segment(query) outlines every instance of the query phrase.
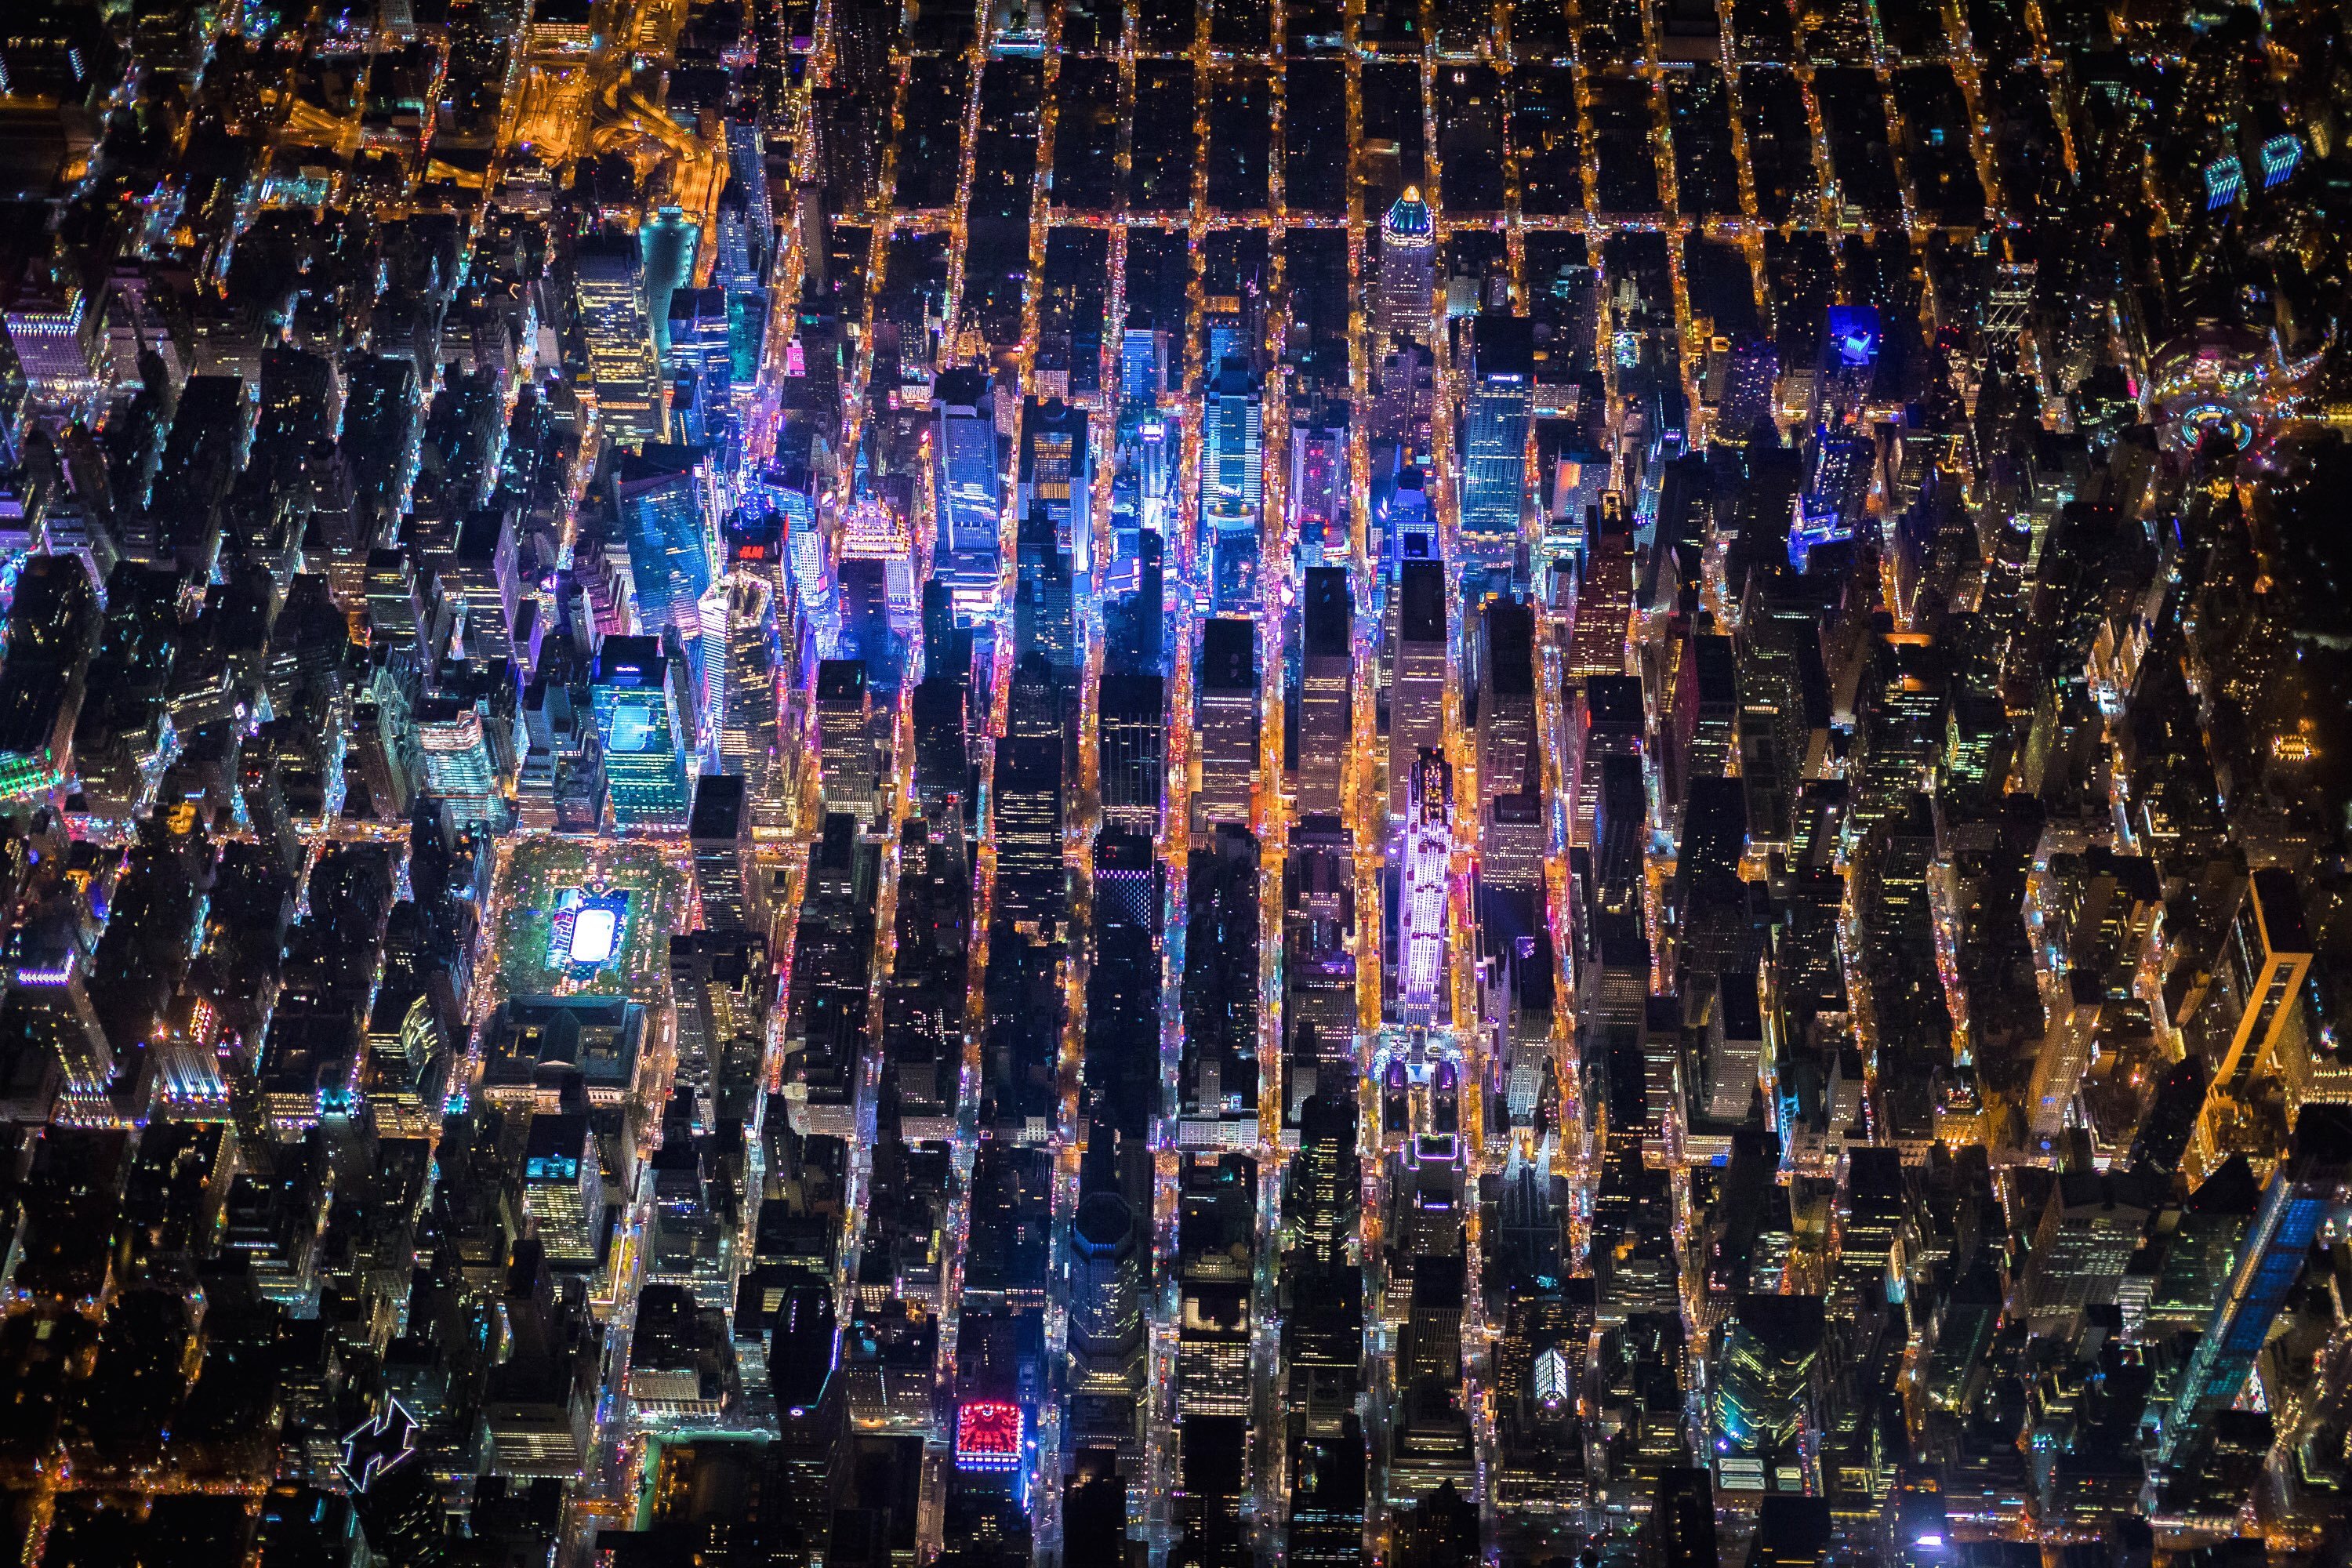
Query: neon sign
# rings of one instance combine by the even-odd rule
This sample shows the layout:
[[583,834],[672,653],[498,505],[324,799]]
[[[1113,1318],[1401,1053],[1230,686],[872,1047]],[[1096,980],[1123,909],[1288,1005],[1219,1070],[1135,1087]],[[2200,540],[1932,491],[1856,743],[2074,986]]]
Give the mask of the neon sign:
[[959,1410],[955,1447],[956,1463],[961,1469],[1010,1471],[1021,1468],[1024,1448],[1025,1414],[1018,1404],[1002,1400],[977,1400],[966,1402]]

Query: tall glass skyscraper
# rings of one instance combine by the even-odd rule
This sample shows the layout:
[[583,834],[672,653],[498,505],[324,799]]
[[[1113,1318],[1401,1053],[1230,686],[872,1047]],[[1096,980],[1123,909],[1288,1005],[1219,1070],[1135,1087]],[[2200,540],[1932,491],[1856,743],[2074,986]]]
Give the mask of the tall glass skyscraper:
[[774,246],[775,216],[768,181],[761,130],[756,120],[730,120],[725,127],[729,175],[720,210],[719,254],[713,282],[730,294],[762,287]]
[[1461,552],[1465,563],[1509,564],[1518,541],[1525,489],[1525,449],[1533,391],[1533,342],[1531,323],[1527,319],[1489,314],[1477,317],[1474,324],[1471,387],[1466,400],[1463,483],[1460,523]]
[[1205,395],[1201,484],[1201,513],[1204,526],[1218,531],[1255,531],[1262,494],[1263,406],[1255,379],[1244,362],[1227,360],[1221,367],[1213,384]]
[[2321,1223],[2352,1203],[2352,1109],[2317,1102],[2305,1107],[2294,1131],[2294,1149],[2273,1176],[2237,1259],[2229,1285],[2177,1386],[2179,1391],[2161,1422],[2157,1463],[2167,1468],[2191,1458],[2198,1441],[2221,1413],[2232,1409],[2277,1317],[2299,1279]]
[[666,415],[652,331],[640,283],[642,273],[636,247],[627,239],[615,237],[584,244],[574,258],[573,306],[585,342],[588,377],[600,423],[623,446],[632,447],[665,435]]
[[733,349],[727,297],[719,289],[682,287],[672,291],[667,306],[667,342],[664,359],[665,375],[677,386],[672,411],[681,437],[689,441],[723,445],[732,433]]
[[711,544],[704,511],[703,452],[701,448],[649,444],[641,454],[623,453],[614,471],[615,505],[629,557],[640,629],[654,636],[666,626],[675,627],[685,640],[702,635],[699,601],[714,582]]
[[1134,1363],[1144,1340],[1133,1217],[1128,1204],[1113,1190],[1091,1193],[1080,1205],[1072,1227],[1069,1273],[1068,1345],[1073,1383],[1086,1392],[1128,1393]]
[[934,384],[933,410],[939,425],[935,451],[940,540],[948,551],[995,551],[1001,540],[1001,473],[991,386],[984,371],[961,367],[940,374]]
[[985,370],[961,366],[937,376],[931,405],[935,422],[933,455],[939,575],[950,586],[958,618],[967,623],[992,611],[999,584],[1002,522],[1002,475],[992,388]]
[[1742,1295],[1723,1334],[1708,1414],[1715,1443],[1718,1484],[1731,1489],[1759,1491],[1781,1466],[1798,1464],[1798,1444],[1807,1415],[1824,1333],[1823,1303],[1818,1295]]
[[605,639],[597,659],[592,687],[593,707],[604,755],[608,796],[616,826],[625,830],[678,831],[687,825],[691,799],[664,652],[657,639],[645,637],[615,637]]
[[480,715],[474,708],[448,699],[430,699],[417,713],[417,731],[427,783],[462,825],[490,824],[495,829],[504,826],[504,807],[498,772],[489,751]]
[[726,599],[725,658],[722,684],[711,700],[721,769],[744,778],[747,815],[755,826],[782,827],[787,809],[779,776],[778,735],[778,630],[773,589],[766,580],[738,569],[720,584]]

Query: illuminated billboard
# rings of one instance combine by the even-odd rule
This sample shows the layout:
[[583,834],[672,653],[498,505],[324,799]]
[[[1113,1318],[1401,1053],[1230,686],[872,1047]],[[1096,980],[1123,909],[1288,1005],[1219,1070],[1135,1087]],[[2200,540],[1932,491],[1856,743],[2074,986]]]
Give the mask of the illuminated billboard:
[[959,1411],[956,1431],[955,1456],[958,1468],[985,1471],[1013,1471],[1023,1467],[1026,1415],[1020,1405],[1005,1400],[983,1399],[965,1402]]

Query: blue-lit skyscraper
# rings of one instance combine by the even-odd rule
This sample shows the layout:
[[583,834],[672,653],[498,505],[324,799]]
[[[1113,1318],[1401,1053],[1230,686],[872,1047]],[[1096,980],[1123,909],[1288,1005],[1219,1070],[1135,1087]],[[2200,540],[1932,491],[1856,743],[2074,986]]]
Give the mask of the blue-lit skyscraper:
[[674,626],[683,639],[701,636],[699,601],[714,581],[711,541],[705,513],[704,452],[698,447],[648,444],[641,453],[623,453],[614,470],[614,503],[629,557],[640,630],[656,636],[663,626]]
[[2166,1468],[2188,1458],[2218,1415],[2232,1407],[2278,1316],[2300,1276],[2321,1223],[2352,1203],[2352,1108],[2315,1102],[2305,1107],[2294,1128],[2293,1151],[2273,1174],[2239,1253],[2229,1284],[2181,1377],[2174,1401],[2161,1419],[2158,1463]]
[[1146,329],[1129,328],[1124,333],[1121,345],[1121,400],[1126,405],[1148,407],[1156,404],[1162,389],[1164,351],[1160,334]]
[[934,442],[940,541],[950,551],[995,551],[1000,544],[1001,468],[991,385],[985,371],[960,367],[941,374],[935,382],[932,405],[938,426]]
[[1819,432],[1810,447],[1807,496],[1817,499],[1823,508],[1842,515],[1851,526],[1864,515],[1876,463],[1875,443],[1864,437],[1835,433],[1825,429]]
[[932,439],[939,574],[950,584],[959,618],[968,621],[992,609],[1001,562],[1002,475],[992,387],[985,370],[961,366],[940,374],[935,381],[931,405],[936,424]]
[[812,609],[833,613],[836,595],[835,581],[819,523],[813,510],[788,513],[786,542],[789,573],[797,593]]
[[731,433],[733,358],[728,298],[719,288],[688,288],[676,289],[670,296],[664,371],[674,388],[671,414],[678,433],[686,441],[721,445]]
[[591,697],[604,758],[608,796],[616,826],[625,830],[677,831],[687,826],[690,801],[688,777],[665,655],[657,638],[645,637],[612,637],[604,640],[594,668]]
[[763,288],[768,262],[773,252],[775,219],[768,181],[761,129],[755,120],[730,120],[725,127],[729,171],[718,214],[718,251],[712,283],[729,294]]
[[1204,525],[1218,531],[1255,531],[1262,494],[1263,405],[1255,378],[1243,361],[1225,360],[1204,398],[1204,423],[1202,446],[1201,510]]
[[1106,1189],[1090,1194],[1080,1205],[1071,1229],[1068,1345],[1073,1383],[1085,1392],[1119,1394],[1130,1392],[1135,1363],[1145,1338],[1132,1215],[1126,1202],[1114,1191]]
[[1461,552],[1465,563],[1508,565],[1518,543],[1525,489],[1525,446],[1532,399],[1533,342],[1531,323],[1523,318],[1483,314],[1474,322],[1471,384],[1466,397],[1460,529]]
[[1068,679],[1079,667],[1074,616],[1073,573],[1070,551],[1058,540],[1052,517],[1041,508],[1022,520],[1017,537],[1014,630],[1018,655],[1043,657]]
[[1795,500],[1790,542],[1790,561],[1802,572],[1812,549],[1852,538],[1866,514],[1867,499],[1876,460],[1874,444],[1866,438],[1836,433],[1823,426],[1807,447],[1807,485]]

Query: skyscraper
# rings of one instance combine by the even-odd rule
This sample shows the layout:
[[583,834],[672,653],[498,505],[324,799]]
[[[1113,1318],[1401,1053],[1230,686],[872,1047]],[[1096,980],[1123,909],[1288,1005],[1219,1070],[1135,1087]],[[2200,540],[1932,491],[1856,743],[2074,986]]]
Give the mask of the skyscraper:
[[1087,412],[1056,397],[1049,400],[1025,399],[1023,407],[1017,501],[1024,517],[1041,510],[1053,525],[1058,548],[1071,554],[1079,570],[1085,570],[1091,559],[1091,513],[1092,467]]
[[1597,527],[1578,587],[1569,655],[1569,674],[1578,676],[1626,674],[1633,595],[1633,543],[1631,522],[1622,507],[1605,503],[1597,513]]
[[2321,1222],[2352,1198],[2352,1109],[2326,1103],[2305,1106],[2293,1131],[2293,1150],[2273,1173],[2238,1255],[2231,1280],[2177,1385],[2175,1398],[2160,1416],[2157,1464],[2167,1468],[2193,1451],[2195,1442],[2220,1413],[2231,1409],[2303,1268]]
[[1342,1256],[1347,1240],[1355,1233],[1361,1190],[1360,1159],[1358,1151],[1357,1101],[1352,1082],[1343,1089],[1319,1089],[1305,1100],[1300,1110],[1299,1151],[1292,1164],[1287,1214],[1303,1242],[1332,1257]]
[[593,1131],[584,1112],[533,1115],[528,1128],[521,1194],[522,1205],[550,1263],[569,1268],[593,1268],[603,1251],[603,1172]]
[[732,434],[732,348],[727,295],[721,289],[683,287],[673,290],[668,301],[663,371],[673,388],[673,416],[683,440],[722,445]]
[[868,690],[866,664],[862,659],[826,659],[819,665],[816,686],[816,716],[819,737],[823,797],[827,813],[843,812],[863,822],[874,811],[876,782],[873,700]]
[[1225,360],[1204,395],[1200,504],[1203,528],[1218,534],[1256,531],[1263,486],[1263,403],[1256,377],[1244,360]]
[[1381,225],[1377,328],[1381,336],[1423,341],[1429,333],[1434,284],[1435,238],[1433,217],[1416,185],[1408,185],[1389,211]]
[[1160,916],[1158,865],[1150,837],[1124,831],[1108,830],[1096,838],[1093,860],[1097,891],[1098,948],[1132,938],[1148,946],[1155,940]]
[[606,637],[597,659],[592,684],[592,699],[604,753],[608,795],[615,823],[625,830],[675,831],[687,826],[689,806],[688,787],[667,658],[657,639],[645,637]]
[[573,310],[584,338],[589,387],[600,424],[625,447],[667,438],[667,399],[658,371],[652,331],[641,287],[639,247],[625,237],[606,236],[583,244],[573,258]]
[[1286,1111],[1296,1118],[1303,1101],[1351,1063],[1358,1011],[1354,867],[1350,836],[1338,816],[1302,816],[1293,827],[1284,874],[1284,1018],[1288,1033]]
[[[1570,746],[1570,786],[1573,795],[1575,841],[1588,846],[1596,845],[1597,819],[1604,780],[1604,758],[1614,754],[1635,760],[1637,784],[1642,778],[1640,767],[1645,721],[1640,680],[1619,672],[1569,681]],[[1620,816],[1627,832],[1633,832],[1633,817]]]
[[701,448],[650,444],[638,453],[624,453],[614,469],[614,503],[628,553],[639,627],[650,637],[666,627],[674,627],[682,639],[701,637],[700,600],[713,582],[713,551],[705,508],[704,454]]
[[1150,406],[1155,404],[1164,386],[1163,362],[1165,355],[1161,333],[1130,326],[1123,333],[1120,353],[1120,380],[1122,403],[1131,406]]
[[1339,815],[1352,721],[1354,646],[1352,594],[1345,568],[1313,567],[1307,571],[1303,597],[1303,683],[1300,698],[1298,742],[1298,811],[1303,815]]
[[801,1531],[813,1532],[827,1525],[845,1475],[836,1458],[846,1425],[845,1381],[840,1363],[840,1333],[831,1281],[802,1271],[784,1291],[769,1328],[768,1364],[778,1424],[778,1471],[784,1510]]
[[77,284],[59,289],[41,289],[20,295],[0,317],[33,396],[62,404],[90,396],[100,389],[100,365],[105,341],[99,329],[100,313],[94,300]]
[[520,589],[517,564],[516,509],[496,505],[470,510],[460,524],[456,549],[440,568],[444,584],[456,590],[464,604],[464,646],[467,658],[488,661],[505,660],[515,655],[512,638],[520,613]]
[[407,552],[394,547],[369,551],[366,567],[365,589],[371,642],[393,648],[415,649],[418,642],[422,618],[418,602],[415,564]]
[[1242,618],[1215,618],[1204,624],[1199,672],[1196,731],[1200,760],[1198,792],[1194,801],[1198,822],[1248,826],[1260,760],[1260,686],[1256,660],[1255,624]]
[[[916,563],[913,528],[906,509],[894,500],[872,490],[859,495],[844,516],[841,538],[841,563],[845,583],[856,571],[876,571],[882,581],[887,629],[898,637],[911,635],[919,626],[920,600],[915,578]],[[870,563],[863,568],[852,568],[851,562]]]
[[1639,916],[1643,887],[1644,852],[1648,840],[1648,814],[1642,763],[1638,755],[1610,752],[1596,758],[1600,778],[1588,847],[1591,850],[1594,897],[1602,913]]
[[1745,442],[1759,420],[1770,419],[1780,368],[1778,351],[1769,338],[1743,335],[1732,343],[1727,353],[1717,414],[1718,428],[1730,439]]
[[966,735],[968,707],[965,688],[949,678],[934,676],[917,684],[911,696],[915,750],[915,782],[919,798],[927,812],[943,810],[951,797],[970,797],[970,757]]
[[[115,1073],[115,1063],[107,1035],[94,1009],[83,977],[87,962],[70,939],[57,931],[58,941],[12,942],[5,1002],[0,1005],[0,1037],[21,1033],[46,1047],[60,1065],[68,1089],[79,1094],[102,1094]],[[17,940],[32,934],[20,930]]]
[[1073,558],[1049,511],[1040,507],[1024,515],[1018,525],[1014,624],[1015,647],[1019,657],[1041,657],[1066,681],[1076,668],[1078,657],[1073,604]]
[[1349,446],[1350,409],[1344,402],[1319,400],[1309,405],[1294,405],[1291,417],[1289,496],[1292,520],[1300,538],[1302,552],[1311,567],[1318,557],[1326,562],[1344,557],[1348,543],[1350,491]]
[[1651,1505],[1644,1561],[1660,1568],[1713,1568],[1719,1563],[1713,1491],[1706,1471],[1677,1465],[1661,1473]]
[[1481,618],[1482,656],[1480,659],[1477,725],[1479,788],[1483,805],[1490,805],[1496,798],[1534,790],[1538,781],[1535,744],[1534,621],[1530,607],[1516,598],[1490,601]]
[[1798,1463],[1797,1439],[1807,1416],[1822,1347],[1824,1322],[1822,1299],[1806,1295],[1744,1295],[1723,1335],[1709,1415],[1719,1487],[1756,1491],[1804,1489],[1780,1482],[1777,1470]]
[[1362,1560],[1367,1494],[1365,1445],[1359,1417],[1350,1411],[1340,1418],[1338,1430],[1326,1435],[1302,1434],[1294,1442],[1288,1530],[1285,1546],[1286,1560],[1307,1568],[1359,1564]]
[[1044,940],[1050,940],[1067,910],[1067,890],[1063,862],[1064,800],[1061,738],[1055,734],[1037,737],[1008,736],[998,743],[992,785],[995,837],[998,847],[997,908],[1001,917]]
[[1162,892],[1160,865],[1150,839],[1110,826],[1097,837],[1094,847],[1093,961],[1089,973],[1084,1079],[1089,1115],[1129,1137],[1141,1136],[1160,1094],[1158,1053],[1161,980],[1159,942]]
[[1001,552],[1002,479],[992,384],[984,370],[960,366],[941,374],[934,383],[931,406],[937,427],[932,444],[938,546],[944,572],[954,589],[959,615],[971,616],[993,597]]
[[2293,875],[2280,867],[2254,870],[2225,941],[2219,984],[2210,994],[2207,1021],[2218,1060],[2211,1082],[2220,1093],[2240,1095],[2251,1075],[2266,1063],[2294,1010],[2292,1004],[2312,965],[2315,952]]
[[1165,786],[1166,728],[1162,679],[1157,675],[1106,675],[1102,679],[1098,701],[1097,737],[1101,810],[1107,826],[1123,826],[1148,837],[1159,832]]
[[1124,1393],[1129,1390],[1144,1336],[1139,1267],[1131,1209],[1117,1192],[1104,1188],[1080,1201],[1071,1229],[1068,1339],[1073,1388],[1083,1393]]
[[35,555],[24,563],[6,625],[7,663],[0,672],[0,797],[29,795],[57,785],[71,775],[73,739],[82,706],[89,660],[98,640],[97,594],[85,564],[74,554]]
[[716,931],[739,931],[748,928],[750,913],[742,862],[742,845],[746,801],[745,782],[740,774],[705,773],[697,780],[688,827],[698,890],[706,929]]
[[1414,765],[1423,752],[1444,752],[1444,698],[1447,667],[1446,586],[1441,563],[1433,560],[1405,560],[1401,566],[1397,644],[1392,658],[1389,752],[1390,812],[1400,819],[1407,815]]
[[1484,314],[1474,321],[1469,384],[1465,408],[1460,534],[1465,563],[1508,566],[1518,544],[1525,492],[1525,447],[1533,392],[1532,322],[1524,318]]
[[[761,288],[775,245],[776,218],[769,184],[761,125],[753,119],[730,119],[725,127],[729,175],[725,193],[740,200],[730,203],[722,214],[721,237],[714,280],[719,288],[732,292]],[[729,232],[728,216],[740,215],[740,235]]]
[[447,698],[427,698],[415,710],[415,721],[428,789],[446,803],[459,823],[503,826],[504,805],[499,778],[480,715],[474,705]]
[[783,786],[778,732],[780,652],[773,586],[767,579],[739,569],[722,581],[727,605],[722,685],[711,700],[720,767],[743,780],[747,823],[753,830],[782,831],[790,807]]

